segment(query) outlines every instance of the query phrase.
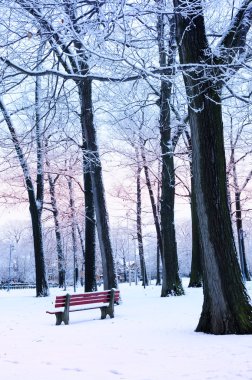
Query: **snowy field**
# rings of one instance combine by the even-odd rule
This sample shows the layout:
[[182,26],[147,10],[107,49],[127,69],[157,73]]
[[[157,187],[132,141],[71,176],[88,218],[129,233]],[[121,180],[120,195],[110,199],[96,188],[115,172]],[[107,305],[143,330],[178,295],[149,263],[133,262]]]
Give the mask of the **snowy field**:
[[[51,296],[47,298],[35,298],[35,290],[22,290],[0,291],[0,335],[1,339],[0,358],[0,371],[2,380],[81,380],[172,380],[183,379],[195,380],[218,379],[222,380],[243,379],[252,379],[252,336],[213,336],[194,332],[201,311],[202,289],[186,289],[186,295],[182,297],[160,298],[160,288],[152,285],[145,289],[141,286],[121,284],[122,303],[115,307],[115,319],[100,320],[100,309],[70,314],[70,325],[55,326],[55,317],[44,312],[51,309],[55,294],[64,293],[58,289],[51,289]],[[252,296],[252,283],[248,283],[249,292]]]

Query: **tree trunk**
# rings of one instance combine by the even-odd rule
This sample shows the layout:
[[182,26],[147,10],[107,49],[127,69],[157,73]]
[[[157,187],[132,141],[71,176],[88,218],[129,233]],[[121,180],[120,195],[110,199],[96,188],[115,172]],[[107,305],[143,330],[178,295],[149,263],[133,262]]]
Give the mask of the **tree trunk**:
[[[159,241],[157,238],[156,260],[156,285],[161,285],[160,266],[160,259],[162,251],[159,246]],[[157,213],[159,218],[160,212],[160,162],[159,160],[158,167],[158,177],[157,196],[157,203],[156,201],[157,207]],[[161,236],[162,238],[162,235]]]
[[47,280],[45,258],[44,260],[43,238],[42,231],[41,214],[38,210],[35,198],[33,193],[32,195],[32,191],[28,190],[29,196],[29,204],[30,204],[29,208],[31,217],[33,236],[34,247],[35,261],[36,283],[36,297],[44,297],[49,295],[49,289]]
[[[252,308],[242,280],[235,247],[227,198],[225,158],[220,90],[216,84],[216,72],[210,68],[208,79],[204,69],[190,70],[190,75],[184,74],[184,78],[189,105],[189,117],[191,129],[192,147],[192,158],[194,182],[196,191],[196,205],[202,245],[202,255],[204,300],[202,313],[196,331],[217,334],[243,334],[252,332]],[[203,14],[201,4],[193,0],[188,0],[187,5],[181,0],[174,0],[175,8],[179,6],[183,8],[183,12],[176,12],[177,32],[177,40],[179,48],[181,64],[201,64],[209,60],[209,48],[206,37]]]
[[202,287],[202,266],[201,259],[202,255],[201,248],[199,228],[199,222],[197,217],[195,191],[196,191],[193,178],[192,165],[192,149],[191,138],[188,132],[186,130],[185,134],[188,142],[188,154],[190,162],[191,187],[191,212],[192,234],[192,252],[191,267],[189,287]]
[[93,119],[92,90],[92,85],[90,79],[86,77],[79,85],[79,91],[81,104],[82,124],[82,130],[83,136],[86,141],[88,150],[87,157],[90,160],[92,189],[93,190],[95,214],[96,214],[97,229],[102,261],[104,285],[104,289],[117,288],[117,282],[115,266],[110,235],[108,216],[105,198],[105,192],[103,184],[101,164],[96,139],[96,132]]
[[146,284],[148,287],[148,280],[145,261],[144,254],[143,242],[142,229],[142,220],[141,211],[142,207],[141,196],[141,185],[140,180],[141,168],[139,162],[139,157],[137,149],[136,150],[137,162],[138,166],[137,171],[137,219],[137,234],[138,248],[140,261],[140,265],[142,278],[142,284],[145,288]]
[[86,142],[87,141],[83,140],[83,161],[84,183],[85,212],[85,292],[92,292],[97,290],[96,275],[96,260],[95,256],[96,246],[96,227],[95,220],[94,197],[92,187],[91,172],[91,168],[89,160],[87,158],[87,149]]
[[235,194],[235,204],[236,208],[235,213],[235,217],[237,233],[238,248],[240,260],[240,264],[242,273],[244,280],[249,281],[250,281],[250,276],[247,264],[246,256],[245,251],[244,235],[243,231],[242,216],[241,204],[240,195],[240,191],[236,191]]
[[195,190],[193,182],[193,177],[191,177],[191,212],[192,234],[192,254],[191,267],[189,287],[202,287],[202,269],[201,258],[202,254],[201,249],[199,229],[199,225],[196,207]]
[[69,177],[67,179],[69,191],[69,199],[70,215],[71,233],[72,237],[73,257],[73,278],[74,292],[76,292],[76,287],[78,279],[78,273],[77,252],[77,247],[76,226],[75,205],[74,199],[73,188],[72,179],[73,178]]
[[161,252],[163,251],[162,243],[162,239],[160,225],[159,217],[158,213],[158,209],[156,205],[154,194],[152,188],[151,182],[149,174],[149,171],[146,159],[145,150],[143,142],[141,141],[140,143],[141,153],[143,164],[144,171],[145,175],[146,183],[148,189],[152,210],[154,221],[157,237],[158,245]]
[[173,153],[167,151],[167,145],[169,140],[165,139],[165,134],[164,132],[162,137],[163,157],[162,179],[161,200],[161,223],[163,247],[163,258],[162,262],[163,266],[163,276],[161,296],[164,297],[171,295],[183,295],[184,291],[182,285],[178,272],[178,268],[177,245],[175,231],[174,209],[175,187],[174,164],[173,157]]
[[[160,97],[159,105],[160,107],[160,141],[162,156],[162,170],[161,193],[161,207],[160,211],[162,242],[162,265],[163,277],[161,294],[162,298],[171,295],[182,295],[184,292],[178,271],[178,266],[177,247],[175,229],[174,211],[175,189],[174,156],[174,146],[172,146],[171,131],[171,114],[170,105],[172,86],[170,81],[161,80]],[[158,15],[157,29],[158,35],[159,58],[160,66],[165,67],[173,64],[174,60],[174,19],[170,24],[170,37],[167,48],[165,44],[165,31],[164,14]],[[173,70],[169,69],[165,72],[170,78],[173,74]],[[156,1],[163,6],[163,0]]]
[[[13,144],[22,169],[27,191],[29,202],[29,208],[31,217],[33,236],[34,250],[35,262],[36,284],[36,295],[37,297],[49,295],[49,288],[47,280],[46,268],[44,254],[42,229],[41,216],[43,204],[42,203],[43,196],[43,191],[38,187],[38,190],[41,198],[38,201],[36,198],[35,192],[32,180],[29,172],[29,168],[26,160],[20,143],[17,136],[16,131],[13,125],[10,117],[2,100],[0,100],[0,108],[2,112],[10,133]],[[43,177],[39,172],[38,181],[38,186]],[[41,168],[41,162],[40,165],[40,170]]]
[[240,200],[241,195],[238,183],[238,178],[236,169],[235,156],[235,150],[233,142],[233,138],[232,137],[231,146],[231,162],[233,174],[233,182],[235,194],[235,219],[237,234],[238,250],[239,254],[241,271],[243,276],[244,281],[245,280],[250,281],[250,275],[248,269],[245,252],[244,236],[243,232],[242,219],[241,198]]
[[[34,248],[36,247],[35,253],[36,271],[36,288],[37,296],[45,296],[49,295],[49,289],[47,281],[46,267],[45,263],[43,242],[42,223],[42,216],[44,197],[44,148],[42,139],[43,135],[42,120],[41,108],[42,109],[41,99],[42,93],[41,83],[42,77],[36,77],[35,96],[35,119],[36,141],[37,157],[36,194],[36,199],[34,202],[35,195],[34,191],[31,190],[27,182],[30,202],[30,211],[32,220],[32,224],[34,240]],[[39,48],[37,60],[39,65],[43,56],[44,47],[42,40]]]
[[58,215],[59,215],[56,197],[55,194],[55,182],[56,178],[53,180],[49,172],[48,176],[49,186],[50,197],[51,199],[52,210],[54,221],[54,225],[56,241],[56,246],[58,261],[58,276],[59,288],[65,288],[66,285],[65,280],[65,261],[64,257],[62,239]]

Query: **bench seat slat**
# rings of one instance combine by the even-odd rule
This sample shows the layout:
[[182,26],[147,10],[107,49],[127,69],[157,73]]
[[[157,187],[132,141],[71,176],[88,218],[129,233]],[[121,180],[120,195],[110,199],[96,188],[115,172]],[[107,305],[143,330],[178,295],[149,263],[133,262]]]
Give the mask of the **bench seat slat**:
[[[76,298],[80,297],[82,298],[86,298],[101,297],[105,295],[110,295],[110,291],[104,291],[100,292],[90,292],[79,294],[75,294],[71,295],[71,298]],[[56,296],[56,300],[61,301],[65,300],[66,295],[61,295],[63,296]],[[116,290],[115,292],[115,296],[119,297],[119,290]]]
[[[107,292],[98,293],[94,292],[95,293],[90,293],[78,294],[72,295],[70,299],[70,306],[81,305],[96,303],[108,303],[110,299],[110,294]],[[55,302],[55,308],[64,307],[65,305],[66,296],[57,296]],[[115,302],[119,302],[119,291],[115,291]]]

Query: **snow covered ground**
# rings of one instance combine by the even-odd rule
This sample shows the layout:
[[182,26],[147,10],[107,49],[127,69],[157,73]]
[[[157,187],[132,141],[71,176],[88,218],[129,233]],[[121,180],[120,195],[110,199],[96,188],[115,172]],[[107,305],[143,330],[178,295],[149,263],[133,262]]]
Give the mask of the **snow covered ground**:
[[[252,379],[252,336],[213,336],[194,332],[201,311],[202,289],[186,289],[186,295],[182,297],[160,298],[160,288],[152,285],[145,289],[141,286],[122,284],[120,288],[123,302],[115,308],[115,319],[100,320],[100,313],[99,309],[70,314],[70,325],[55,326],[55,317],[44,312],[51,309],[55,294],[64,293],[58,289],[51,289],[51,296],[47,298],[35,298],[35,290],[24,290],[0,291],[0,369],[1,379],[6,380],[20,379],[25,380],[120,380],[172,380],[183,379],[195,380],[218,379],[222,380],[243,379]],[[248,283],[249,292],[252,296],[252,284]]]

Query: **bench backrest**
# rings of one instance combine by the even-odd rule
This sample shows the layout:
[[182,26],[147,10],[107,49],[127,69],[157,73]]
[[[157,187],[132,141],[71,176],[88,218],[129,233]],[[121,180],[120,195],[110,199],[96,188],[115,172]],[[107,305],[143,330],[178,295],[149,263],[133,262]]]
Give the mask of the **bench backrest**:
[[[110,290],[104,290],[106,291],[96,292],[90,292],[81,294],[77,294],[71,295],[70,300],[69,306],[75,306],[91,304],[100,303],[109,303],[110,299],[110,294],[111,294]],[[66,295],[62,296],[56,296],[55,304],[55,308],[64,307],[66,299]],[[115,303],[119,302],[120,292],[119,290],[115,290]]]

